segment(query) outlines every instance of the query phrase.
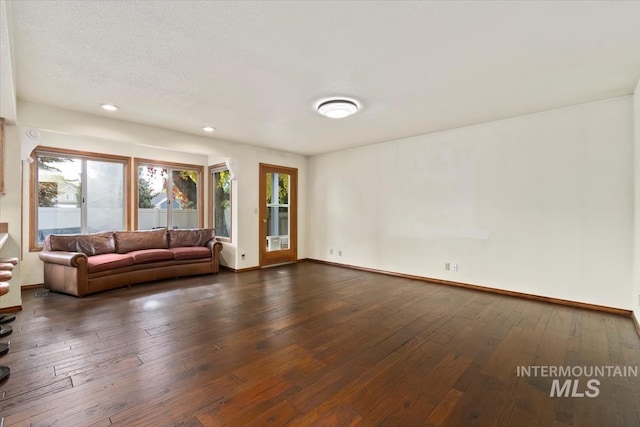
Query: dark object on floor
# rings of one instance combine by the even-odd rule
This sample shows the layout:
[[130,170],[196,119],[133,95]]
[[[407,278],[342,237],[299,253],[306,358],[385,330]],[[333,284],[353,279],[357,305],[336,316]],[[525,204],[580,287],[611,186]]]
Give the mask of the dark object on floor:
[[5,380],[9,378],[10,374],[10,368],[6,366],[0,366],[0,383],[4,382]]
[[0,326],[0,337],[3,337],[8,335],[12,333],[12,331],[13,331],[11,326]]
[[0,355],[3,355],[8,353],[10,347],[9,343],[0,343]]
[[3,324],[11,322],[15,320],[16,319],[15,315],[11,314],[0,314],[0,324]]

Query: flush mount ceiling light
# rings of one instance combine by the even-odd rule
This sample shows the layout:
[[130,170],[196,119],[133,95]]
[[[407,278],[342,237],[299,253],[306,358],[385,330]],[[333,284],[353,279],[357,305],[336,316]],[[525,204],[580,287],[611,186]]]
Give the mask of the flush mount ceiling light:
[[358,111],[358,105],[353,101],[345,99],[333,99],[322,102],[317,108],[317,110],[320,114],[330,118],[338,119],[347,117],[354,114]]
[[119,110],[119,107],[115,106],[117,105],[109,104],[101,104],[100,107],[107,111],[115,111]]
[[202,128],[204,130],[202,131],[209,132],[214,132],[215,130],[215,128],[210,126],[206,126]]

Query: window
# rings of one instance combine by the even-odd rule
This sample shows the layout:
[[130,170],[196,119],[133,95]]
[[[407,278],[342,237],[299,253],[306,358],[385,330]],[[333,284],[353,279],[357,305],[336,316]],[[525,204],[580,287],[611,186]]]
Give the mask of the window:
[[52,234],[92,233],[101,231],[126,229],[127,195],[126,177],[129,169],[129,158],[97,154],[38,147],[34,152],[34,162],[32,166],[32,220],[30,245],[32,249],[40,248],[46,236]]
[[209,168],[210,175],[209,186],[211,193],[210,215],[212,218],[210,222],[215,230],[216,237],[220,240],[231,241],[231,233],[232,229],[231,224],[231,197],[232,189],[231,174],[225,163],[211,166]]
[[137,214],[136,219],[136,229],[141,230],[160,228],[196,228],[201,227],[202,221],[200,201],[201,197],[201,186],[200,182],[203,169],[202,166],[167,163],[161,163],[150,160],[136,159]]
[[290,175],[282,173],[274,173],[268,172],[266,175],[266,194],[267,210],[266,214],[267,234],[267,251],[289,249],[289,233],[290,183],[291,179]]

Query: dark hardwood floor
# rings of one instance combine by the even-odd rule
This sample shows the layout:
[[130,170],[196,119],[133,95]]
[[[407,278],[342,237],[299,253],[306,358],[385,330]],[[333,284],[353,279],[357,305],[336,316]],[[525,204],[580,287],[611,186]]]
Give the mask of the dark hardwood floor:
[[[640,366],[640,341],[630,318],[308,262],[258,271],[214,275],[140,285],[80,299],[59,294],[42,295],[42,289],[23,291],[23,309],[12,324],[14,332],[0,342],[11,341],[11,350],[0,362],[11,367],[11,377],[0,386],[0,410],[5,426],[256,426],[260,425],[289,426],[485,426],[640,426],[640,378],[632,375],[598,377],[597,397],[550,397],[554,377],[517,376],[518,366]],[[576,394],[587,391],[589,377],[581,376]]]

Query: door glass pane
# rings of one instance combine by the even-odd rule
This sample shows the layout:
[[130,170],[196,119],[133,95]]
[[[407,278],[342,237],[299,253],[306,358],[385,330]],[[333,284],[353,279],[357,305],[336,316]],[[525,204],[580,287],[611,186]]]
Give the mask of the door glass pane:
[[198,207],[198,172],[186,170],[172,170],[172,192],[173,200],[171,206],[172,228],[197,228],[199,223],[197,205]]
[[108,230],[124,230],[124,165],[119,163],[87,160],[86,196],[87,224],[88,232],[96,232]]
[[37,155],[38,175],[38,187],[37,202],[38,206],[37,223],[37,243],[41,244],[46,236],[50,234],[69,234],[81,232],[81,160],[64,157],[55,156]]
[[267,173],[266,176],[266,200],[267,206],[270,206],[272,202],[272,197],[273,179],[273,175],[275,175],[271,173]]
[[267,239],[266,243],[268,251],[281,250],[289,249],[289,200],[290,202],[289,188],[291,179],[289,174],[275,173],[267,173],[266,191],[267,209]]
[[138,230],[146,230],[167,227],[168,221],[168,210],[167,212],[168,201],[166,188],[167,184],[168,170],[160,167],[139,166],[138,171]]

